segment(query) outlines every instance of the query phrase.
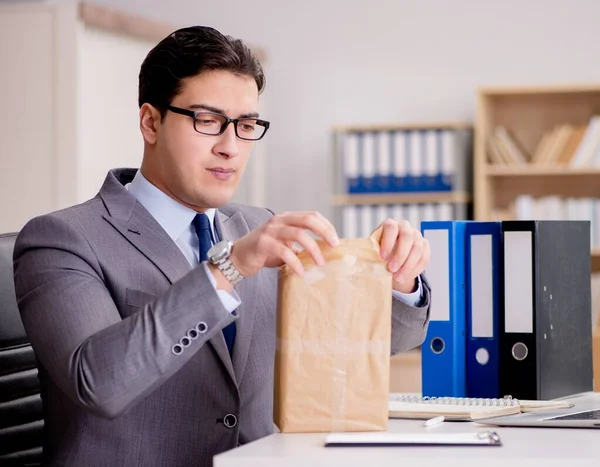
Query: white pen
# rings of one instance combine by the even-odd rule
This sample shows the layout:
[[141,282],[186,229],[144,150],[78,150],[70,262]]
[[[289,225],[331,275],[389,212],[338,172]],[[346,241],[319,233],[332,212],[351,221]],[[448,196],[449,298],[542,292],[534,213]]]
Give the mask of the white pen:
[[425,427],[429,427],[434,426],[441,423],[445,420],[445,417],[443,416],[437,416],[426,421],[424,424]]

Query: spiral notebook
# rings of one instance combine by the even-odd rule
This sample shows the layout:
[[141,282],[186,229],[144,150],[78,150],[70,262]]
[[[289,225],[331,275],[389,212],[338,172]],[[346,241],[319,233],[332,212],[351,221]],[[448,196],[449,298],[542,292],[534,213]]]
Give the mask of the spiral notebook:
[[464,420],[469,421],[486,418],[515,414],[537,410],[569,407],[572,404],[562,401],[526,401],[510,398],[487,399],[483,398],[423,397],[412,395],[396,395],[389,398],[389,418],[429,419],[438,416],[443,416],[447,420]]

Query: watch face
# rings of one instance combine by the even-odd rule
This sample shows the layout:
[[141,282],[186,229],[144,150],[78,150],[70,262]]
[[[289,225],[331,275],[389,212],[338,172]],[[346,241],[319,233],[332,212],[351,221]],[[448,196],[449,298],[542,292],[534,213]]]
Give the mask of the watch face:
[[221,241],[215,245],[210,248],[207,255],[208,255],[209,261],[214,262],[219,261],[225,258],[230,254],[231,248],[231,242],[227,241]]

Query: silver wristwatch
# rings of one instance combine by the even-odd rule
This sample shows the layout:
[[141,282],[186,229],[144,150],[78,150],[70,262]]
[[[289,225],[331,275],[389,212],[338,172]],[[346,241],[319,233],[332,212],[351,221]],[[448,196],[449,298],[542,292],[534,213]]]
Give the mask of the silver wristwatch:
[[233,242],[225,240],[226,241],[221,241],[210,248],[207,254],[209,262],[217,267],[230,282],[234,286],[238,284],[244,277],[239,272],[231,260],[231,254],[233,246]]

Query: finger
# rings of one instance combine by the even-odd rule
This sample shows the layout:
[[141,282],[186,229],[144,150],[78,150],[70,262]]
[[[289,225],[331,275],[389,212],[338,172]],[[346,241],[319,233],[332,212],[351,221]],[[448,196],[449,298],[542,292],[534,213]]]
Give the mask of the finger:
[[[324,216],[318,211],[302,211],[294,213],[309,216],[315,216],[321,221],[331,230],[337,234],[336,228],[335,227],[331,221]],[[294,214],[292,213],[287,213],[290,214]]]
[[412,247],[406,260],[395,275],[394,274],[394,279],[400,283],[404,282],[408,278],[413,277],[412,273],[422,259],[424,245],[424,241],[422,237],[415,234],[415,239]]
[[298,254],[304,250],[297,244],[295,242],[289,241],[290,242],[286,242],[287,247],[291,249],[295,254]]
[[330,230],[334,232],[337,239],[339,240],[339,236],[335,227],[332,222],[319,212],[317,210],[316,214],[318,218],[328,226]]
[[426,257],[425,253],[424,253],[418,263],[416,267],[411,271],[405,274],[403,273],[400,280],[396,278],[397,275],[393,276],[393,281],[403,284],[410,280],[415,280],[419,275],[423,273],[423,272],[427,266],[429,260]]
[[303,249],[309,252],[316,264],[321,266],[325,264],[325,261],[321,249],[315,240],[303,229],[296,227],[284,225],[280,229],[276,237],[285,244],[288,242],[296,242],[301,245]]
[[413,246],[415,233],[418,231],[406,226],[410,225],[405,220],[399,224],[400,227],[394,251],[388,262],[388,268],[394,275],[403,266]]
[[424,245],[422,254],[421,259],[417,265],[413,270],[411,274],[415,277],[423,273],[429,264],[430,258],[430,246],[428,241],[424,239]]
[[331,222],[331,221],[324,216],[318,211],[299,211],[295,212],[289,212],[283,213],[287,216],[294,214],[302,215],[307,216],[315,216],[328,226],[331,230],[336,231],[335,227]]
[[382,225],[383,226],[381,239],[380,242],[380,254],[383,260],[387,260],[389,256],[392,252],[398,236],[399,230],[398,223],[388,218]]
[[333,247],[339,243],[339,237],[334,227],[323,216],[316,212],[292,212],[282,216],[281,220],[288,225],[309,230],[314,234],[328,242]]
[[286,264],[297,274],[301,276],[304,275],[304,268],[300,260],[296,254],[289,248],[285,245],[281,243],[275,243],[278,247],[278,251],[276,255]]

